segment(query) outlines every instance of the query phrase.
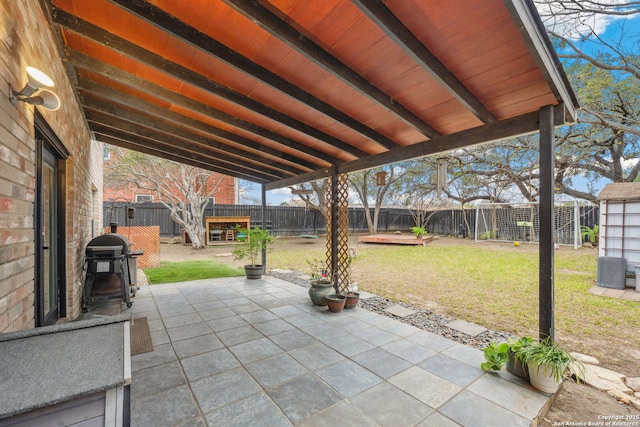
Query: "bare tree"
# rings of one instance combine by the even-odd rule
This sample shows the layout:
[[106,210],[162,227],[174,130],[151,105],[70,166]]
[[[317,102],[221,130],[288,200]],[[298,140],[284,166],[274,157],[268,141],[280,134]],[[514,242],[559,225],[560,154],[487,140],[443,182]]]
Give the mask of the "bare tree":
[[118,153],[115,160],[109,163],[105,170],[105,182],[110,184],[114,188],[124,188],[132,185],[138,188],[148,190],[156,193],[158,200],[170,210],[171,219],[180,225],[190,237],[193,247],[197,249],[203,248],[206,244],[206,232],[204,224],[204,211],[209,199],[217,193],[223,177],[208,171],[132,151],[126,152],[116,149]]
[[261,199],[258,195],[260,191],[257,184],[249,181],[239,180],[239,204],[248,204],[261,205]]
[[[427,164],[425,161],[418,160],[389,165],[384,167],[356,172],[349,175],[350,188],[354,190],[358,199],[363,206],[368,228],[370,234],[377,234],[380,211],[385,201],[397,200],[401,194],[411,191],[415,191],[416,181],[413,181],[413,185],[407,184],[412,181],[408,178],[419,176],[425,176],[425,168]],[[386,173],[385,181],[383,185],[378,185],[376,181],[376,174],[381,172]],[[373,217],[371,213],[371,204],[373,201]]]
[[323,216],[326,222],[328,213],[328,206],[326,198],[327,192],[327,184],[326,180],[318,180],[292,187],[290,187],[293,192],[297,194],[300,199],[305,203],[305,208],[319,211]]

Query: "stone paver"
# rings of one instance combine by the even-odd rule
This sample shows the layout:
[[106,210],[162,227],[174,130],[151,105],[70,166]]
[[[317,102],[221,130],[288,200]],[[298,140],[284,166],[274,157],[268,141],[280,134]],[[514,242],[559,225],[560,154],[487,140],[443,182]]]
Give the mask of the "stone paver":
[[451,382],[432,374],[421,368],[414,366],[390,378],[389,382],[404,391],[433,408],[436,409],[458,393],[462,388]]
[[606,288],[598,285],[592,287],[587,291],[595,295],[599,295],[614,298],[630,300],[635,301],[640,301],[640,292],[639,292],[632,288],[620,289]]
[[476,336],[484,332],[487,332],[485,328],[479,325],[461,320],[454,320],[454,321],[447,323],[446,326],[470,336]]
[[445,416],[463,426],[503,426],[507,425],[511,427],[530,427],[531,421],[483,398],[466,390],[462,390],[459,394],[455,395],[452,399],[445,403],[438,411]]
[[351,403],[359,409],[379,425],[392,427],[395,426],[412,425],[425,418],[433,412],[433,408],[419,401],[419,400],[387,382],[383,382],[365,391],[350,399]]
[[416,311],[399,305],[395,305],[384,309],[384,311],[397,317],[402,318],[416,313]]
[[316,374],[341,394],[345,397],[352,397],[369,388],[381,382],[383,379],[360,365],[350,360],[345,361],[332,365],[324,369],[317,371]]
[[[311,304],[304,288],[268,276],[258,281],[231,278],[144,287],[138,292],[132,309],[138,317],[147,316],[153,328],[154,351],[132,357],[132,425],[175,426],[326,426],[341,425],[358,426],[398,426],[405,425],[446,427],[497,425],[528,426],[547,401],[547,395],[479,369],[482,352],[391,318],[359,308],[333,313]],[[409,310],[397,305],[396,317],[407,316]]]

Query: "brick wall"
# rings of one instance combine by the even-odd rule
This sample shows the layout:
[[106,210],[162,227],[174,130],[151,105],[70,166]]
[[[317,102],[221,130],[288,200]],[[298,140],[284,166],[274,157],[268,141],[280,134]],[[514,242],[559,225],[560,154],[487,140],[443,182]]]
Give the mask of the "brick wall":
[[91,217],[93,221],[92,228],[92,238],[102,233],[103,217],[103,175],[102,173],[104,161],[103,150],[104,144],[96,141],[91,141],[91,150],[90,173],[93,179],[92,182],[91,194],[92,196]]
[[61,108],[55,112],[39,109],[44,118],[71,155],[65,163],[65,228],[66,291],[67,318],[72,319],[79,315],[81,290],[83,281],[82,262],[85,247],[94,233],[96,223],[100,225],[101,210],[95,202],[97,191],[101,201],[101,157],[95,158],[99,144],[91,144],[90,135],[53,39],[53,35],[37,0],[0,0],[0,104],[0,333],[35,327],[34,290],[35,259],[34,228],[35,163],[36,158],[34,132],[34,107],[23,103],[13,106],[8,99],[9,84],[20,90],[27,81],[25,66],[34,66],[49,75],[55,83],[54,90],[61,100]]

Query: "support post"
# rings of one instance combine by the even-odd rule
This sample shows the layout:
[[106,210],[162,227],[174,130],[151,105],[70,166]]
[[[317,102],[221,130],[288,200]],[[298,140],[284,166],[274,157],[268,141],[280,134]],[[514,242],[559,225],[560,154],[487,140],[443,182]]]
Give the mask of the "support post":
[[555,232],[554,209],[554,119],[553,115],[554,111],[552,106],[545,106],[539,110],[539,124],[540,128],[539,139],[540,187],[539,211],[540,221],[539,272],[539,336],[541,340],[549,337],[553,342],[554,338],[554,239]]
[[[266,189],[265,184],[261,184],[261,204],[262,224],[262,228],[266,230],[266,223],[267,225],[266,216]],[[262,255],[263,275],[266,271],[266,248],[262,248]]]
[[337,294],[339,292],[338,285],[338,275],[336,274],[338,270],[338,196],[338,176],[336,168],[332,166],[331,171],[331,203],[330,207],[331,223],[331,268],[332,278],[334,282],[334,288]]

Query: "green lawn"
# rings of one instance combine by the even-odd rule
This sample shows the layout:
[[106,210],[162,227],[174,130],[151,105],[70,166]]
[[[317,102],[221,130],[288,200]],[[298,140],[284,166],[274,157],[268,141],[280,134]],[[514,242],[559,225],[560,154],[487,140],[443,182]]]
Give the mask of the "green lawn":
[[243,268],[233,268],[225,264],[221,264],[213,260],[193,260],[195,261],[173,262],[161,262],[160,267],[144,269],[150,284],[157,284],[179,282],[197,280],[212,278],[241,276],[245,274]]
[[[538,336],[538,246],[525,244],[518,248],[508,244],[500,245],[474,244],[470,242],[456,244],[454,238],[431,242],[427,247],[383,246],[369,247],[360,244],[358,257],[353,264],[353,275],[357,280],[359,288],[388,298],[434,309],[445,315],[477,323],[489,329],[521,335]],[[637,352],[640,347],[640,303],[592,295],[586,291],[596,283],[597,250],[584,248],[578,249],[563,247],[555,254],[555,320],[557,340],[571,350],[584,352],[597,357],[609,367],[618,367],[629,375],[640,375]],[[309,270],[305,259],[323,259],[325,251],[321,249],[307,250],[302,256],[299,249],[288,250],[284,245],[268,255],[268,268],[289,268],[305,271]]]

